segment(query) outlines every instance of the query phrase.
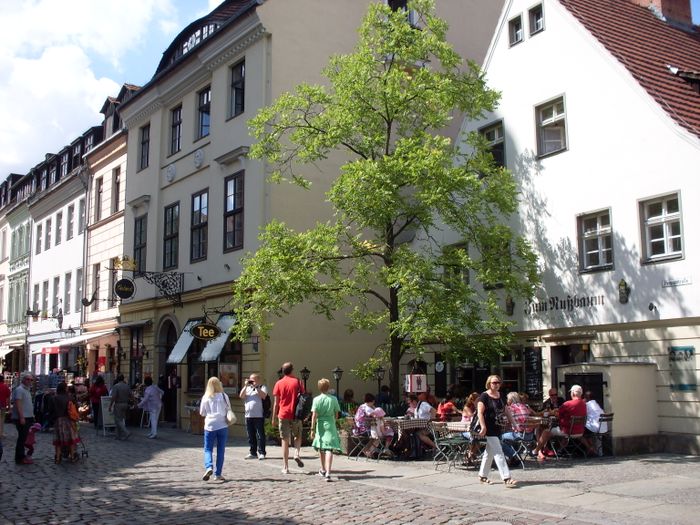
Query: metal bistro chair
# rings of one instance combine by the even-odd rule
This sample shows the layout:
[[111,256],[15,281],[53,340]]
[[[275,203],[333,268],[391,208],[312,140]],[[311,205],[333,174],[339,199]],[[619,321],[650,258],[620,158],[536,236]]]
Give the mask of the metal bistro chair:
[[614,413],[604,413],[599,416],[599,424],[598,431],[592,433],[593,439],[592,445],[598,456],[613,455],[612,428]]
[[451,430],[445,422],[431,422],[430,429],[436,448],[433,460],[434,468],[437,470],[440,465],[444,463],[448,466],[448,473],[454,465],[455,466],[457,460],[464,456],[469,445],[470,441],[463,437],[461,432]]
[[522,432],[522,437],[517,438],[514,440],[503,440],[511,444],[516,453],[516,457],[522,468],[525,469],[525,460],[536,447],[537,445],[537,440],[534,431]]
[[583,454],[584,459],[588,457],[587,448],[583,442],[583,430],[579,433],[572,433],[576,426],[585,430],[586,416],[572,416],[570,419],[570,425],[563,435],[552,435],[549,440],[550,446],[554,453],[557,459],[564,456],[571,457],[577,451]]

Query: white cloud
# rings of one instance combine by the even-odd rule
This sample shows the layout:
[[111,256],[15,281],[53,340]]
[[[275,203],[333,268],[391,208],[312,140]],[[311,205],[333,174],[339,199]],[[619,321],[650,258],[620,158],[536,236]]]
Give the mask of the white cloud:
[[[41,161],[47,152],[56,152],[90,127],[101,123],[100,109],[107,96],[115,96],[124,80],[123,65],[126,57],[134,53],[160,54],[164,49],[146,49],[153,36],[148,32],[153,31],[171,38],[182,26],[174,0],[0,0],[0,32],[3,36],[3,44],[0,48],[0,171],[0,181],[12,172],[24,173]],[[112,64],[117,81],[96,73],[99,63]]]

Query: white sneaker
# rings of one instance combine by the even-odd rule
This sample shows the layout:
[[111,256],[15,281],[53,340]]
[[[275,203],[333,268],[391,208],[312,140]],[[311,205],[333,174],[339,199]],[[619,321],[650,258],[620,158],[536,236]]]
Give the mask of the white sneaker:
[[212,475],[213,474],[213,470],[212,468],[208,468],[205,472],[201,479],[204,481],[208,481]]
[[213,480],[216,481],[220,482],[224,482],[227,480],[222,476],[214,476]]
[[287,467],[283,467],[281,470],[281,473],[287,475],[285,474],[289,474],[289,471]]
[[247,454],[244,458],[245,460],[254,459],[256,456],[252,454],[248,453],[250,454]]
[[330,474],[326,474],[325,479],[326,482],[331,482],[332,480]]
[[320,469],[316,475],[322,478],[325,478],[326,474],[326,472]]
[[258,460],[264,460],[266,458],[265,454],[259,453],[258,452],[257,458],[258,456]]

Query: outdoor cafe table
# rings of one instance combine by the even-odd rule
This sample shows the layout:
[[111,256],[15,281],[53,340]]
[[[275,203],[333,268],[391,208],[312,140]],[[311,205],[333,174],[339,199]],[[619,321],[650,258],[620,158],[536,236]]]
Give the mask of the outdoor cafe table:
[[400,439],[405,431],[413,431],[421,429],[428,429],[430,424],[430,420],[423,419],[403,418],[385,418],[385,422],[389,424],[398,434],[398,438]]

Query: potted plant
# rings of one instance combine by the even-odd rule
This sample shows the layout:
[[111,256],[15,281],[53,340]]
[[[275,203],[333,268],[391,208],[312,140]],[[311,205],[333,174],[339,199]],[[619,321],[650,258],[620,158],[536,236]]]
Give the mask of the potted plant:
[[336,420],[336,424],[338,431],[342,450],[344,454],[348,455],[351,450],[353,449],[353,445],[351,441],[352,431],[354,421],[352,417],[348,416],[346,417],[341,417]]
[[281,445],[281,441],[279,431],[279,427],[276,425],[272,425],[270,418],[265,420],[264,428],[267,442],[274,445]]

